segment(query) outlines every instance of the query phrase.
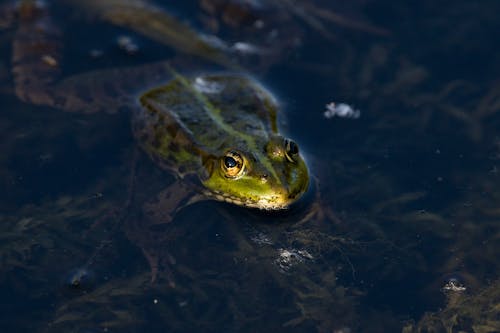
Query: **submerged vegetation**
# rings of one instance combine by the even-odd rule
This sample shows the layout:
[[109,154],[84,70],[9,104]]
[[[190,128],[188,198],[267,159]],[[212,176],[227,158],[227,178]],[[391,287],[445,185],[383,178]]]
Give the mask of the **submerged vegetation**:
[[[495,332],[499,330],[500,173],[500,90],[497,53],[491,41],[498,28],[496,2],[474,6],[461,2],[437,5],[426,1],[416,5],[419,11],[391,2],[354,1],[349,5],[329,4],[325,1],[270,1],[265,4],[249,1],[193,1],[178,7],[143,1],[86,1],[49,2],[52,19],[62,31],[82,25],[95,35],[95,45],[75,46],[68,36],[61,39],[61,58],[44,58],[56,91],[66,99],[73,90],[80,98],[53,105],[43,99],[50,90],[28,90],[46,85],[46,81],[18,83],[28,66],[19,66],[19,58],[11,57],[19,16],[5,5],[0,9],[1,47],[0,84],[2,102],[0,154],[0,284],[1,331],[51,332],[136,331],[208,332],[289,330],[295,332]],[[155,226],[156,236],[150,244],[156,258],[145,258],[131,239],[141,236],[140,207],[172,180],[136,150],[126,112],[115,114],[64,113],[57,110],[72,101],[75,112],[83,105],[87,113],[100,110],[112,113],[135,101],[138,89],[163,81],[170,68],[196,73],[206,68],[247,72],[278,92],[289,122],[286,130],[298,138],[310,168],[315,192],[283,214],[268,214],[209,201],[179,211],[173,224]],[[103,27],[114,34],[131,34],[139,46],[133,51],[105,46],[114,43],[97,36]],[[324,106],[333,100],[354,106],[361,117],[324,119]],[[101,95],[112,81],[121,81],[111,100]],[[156,260],[160,274],[152,284],[150,263]],[[458,290],[443,288],[451,281],[457,281]],[[97,84],[80,94],[83,83]],[[128,68],[117,72],[114,61]]]

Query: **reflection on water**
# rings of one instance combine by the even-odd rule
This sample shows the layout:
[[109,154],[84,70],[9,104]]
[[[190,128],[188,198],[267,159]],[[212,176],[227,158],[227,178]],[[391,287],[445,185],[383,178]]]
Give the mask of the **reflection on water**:
[[[395,3],[391,1],[352,1],[348,4],[319,1],[188,1],[182,4],[120,0],[80,2],[66,0],[35,7],[28,1],[0,5],[0,87],[2,106],[0,125],[0,264],[0,331],[5,332],[165,332],[277,331],[308,332],[500,332],[499,241],[500,95],[497,35],[499,5],[496,1]],[[288,213],[268,214],[214,202],[200,202],[176,213],[173,224],[155,226],[156,236],[146,251],[133,244],[141,236],[139,208],[173,180],[135,149],[128,112],[139,91],[165,81],[171,67],[186,74],[218,70],[243,71],[256,78],[277,95],[283,108],[279,126],[299,143],[314,177],[312,193]],[[340,104],[360,113],[360,117],[340,116]],[[158,278],[152,283],[150,262],[157,262]],[[33,17],[42,17],[35,30],[26,23]],[[41,58],[43,67],[32,67]],[[202,89],[215,89],[200,82]]]

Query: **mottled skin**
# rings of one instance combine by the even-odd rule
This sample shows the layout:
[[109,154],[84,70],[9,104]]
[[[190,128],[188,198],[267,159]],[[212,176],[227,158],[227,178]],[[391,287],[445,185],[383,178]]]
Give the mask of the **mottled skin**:
[[[187,175],[196,175],[197,182],[192,187],[202,188],[202,193],[207,197],[244,206],[265,209],[282,209],[287,207],[304,193],[308,185],[308,171],[295,143],[282,137],[278,132],[276,122],[277,104],[273,97],[256,82],[244,76],[236,75],[213,75],[198,77],[191,80],[178,76],[166,85],[147,92],[139,98],[143,108],[134,115],[134,132],[141,146],[159,166],[173,172],[181,178]],[[240,160],[241,164],[228,171],[225,165],[227,157]]]

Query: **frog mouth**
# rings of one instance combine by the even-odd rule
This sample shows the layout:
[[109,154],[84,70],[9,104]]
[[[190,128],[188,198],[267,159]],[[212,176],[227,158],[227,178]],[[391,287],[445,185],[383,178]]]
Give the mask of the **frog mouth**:
[[250,198],[242,198],[234,196],[220,192],[208,192],[208,191],[204,194],[215,200],[227,202],[233,204],[240,206],[259,209],[272,211],[285,210],[301,196],[289,196],[284,194],[282,195],[277,195],[261,196],[258,200],[254,200]]

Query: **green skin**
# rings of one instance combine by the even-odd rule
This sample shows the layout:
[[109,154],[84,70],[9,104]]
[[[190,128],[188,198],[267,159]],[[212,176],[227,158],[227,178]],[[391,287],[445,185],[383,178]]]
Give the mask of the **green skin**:
[[[190,80],[177,75],[174,79],[164,86],[150,90],[141,96],[140,100],[143,108],[134,115],[134,132],[143,149],[163,168],[172,172],[182,178],[195,180],[192,185],[208,198],[232,203],[243,206],[269,210],[284,209],[301,197],[308,187],[309,179],[308,169],[295,144],[287,140],[278,133],[276,122],[277,104],[272,95],[251,79],[238,75],[223,75],[203,76]],[[239,162],[234,175],[229,173],[224,165],[225,157],[236,155]]]

